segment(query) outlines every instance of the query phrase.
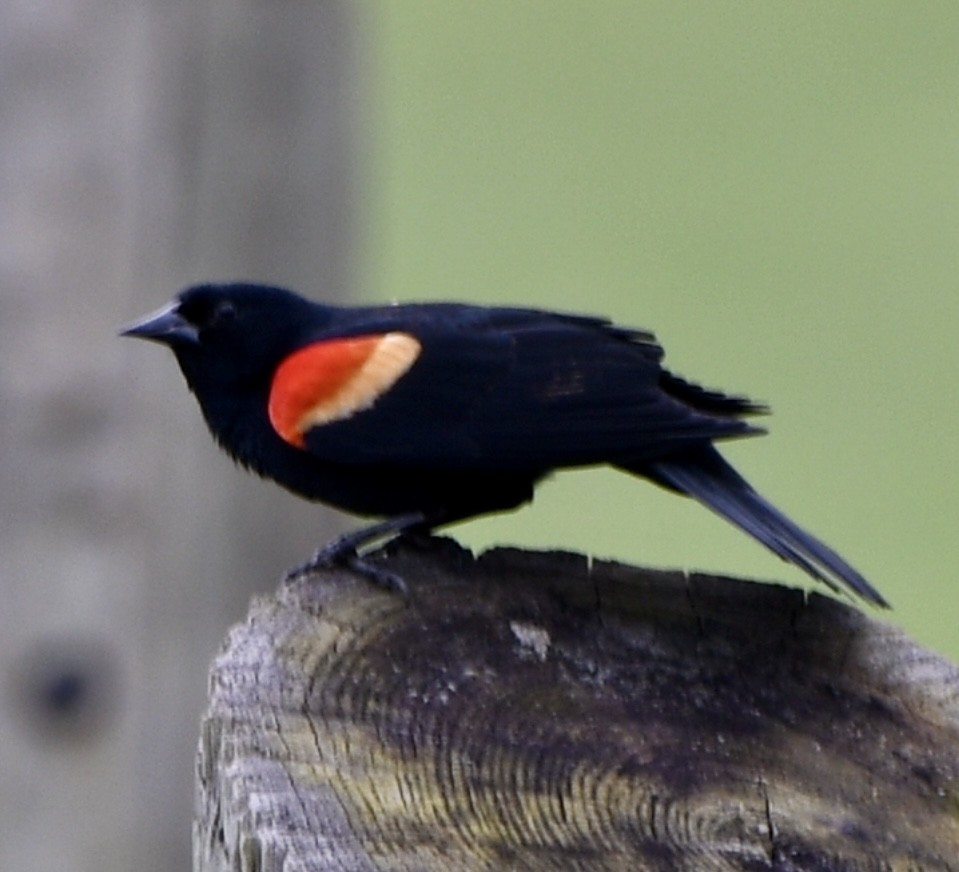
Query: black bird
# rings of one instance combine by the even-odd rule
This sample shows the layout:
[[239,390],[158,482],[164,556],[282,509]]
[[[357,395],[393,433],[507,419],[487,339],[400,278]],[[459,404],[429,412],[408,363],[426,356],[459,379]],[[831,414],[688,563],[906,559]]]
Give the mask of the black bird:
[[336,307],[314,303],[284,289],[250,284],[207,284],[186,289],[167,307],[122,331],[170,346],[217,442],[240,464],[300,495],[360,515],[387,519],[336,539],[294,574],[334,562],[347,563],[376,575],[358,556],[358,548],[386,535],[438,527],[481,514],[511,510],[532,499],[534,486],[556,469],[607,464],[698,500],[782,557],[836,590],[841,584],[875,605],[888,606],[883,597],[845,560],[766,501],[718,454],[714,441],[764,432],[744,419],[766,409],[744,398],[705,389],[662,368],[663,351],[649,332],[616,326],[606,319],[531,309],[434,303],[365,307]]

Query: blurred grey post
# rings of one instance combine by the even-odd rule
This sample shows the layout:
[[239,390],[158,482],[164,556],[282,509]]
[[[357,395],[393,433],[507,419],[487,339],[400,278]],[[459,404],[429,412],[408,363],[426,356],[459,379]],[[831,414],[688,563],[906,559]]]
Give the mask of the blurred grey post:
[[188,868],[193,759],[209,661],[229,624],[243,615],[251,590],[269,583],[333,532],[328,515],[233,469],[212,443],[168,353],[114,338],[117,326],[162,303],[184,284],[204,279],[248,277],[293,285],[306,294],[329,299],[345,295],[352,284],[358,144],[357,43],[353,9],[347,2],[288,3],[82,2],[35,3],[17,0],[0,6],[0,221],[0,404],[0,552],[3,556],[3,601],[0,622],[0,868],[118,871]]

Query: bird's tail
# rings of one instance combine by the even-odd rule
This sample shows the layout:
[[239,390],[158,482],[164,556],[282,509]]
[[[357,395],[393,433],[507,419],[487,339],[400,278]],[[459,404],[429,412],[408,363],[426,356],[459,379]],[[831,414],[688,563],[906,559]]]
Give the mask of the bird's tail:
[[622,464],[621,468],[644,475],[669,488],[693,497],[763,544],[785,561],[792,563],[836,591],[843,585],[867,601],[882,607],[888,607],[887,601],[863,576],[828,546],[793,522],[754,490],[722,457],[712,446],[704,446],[681,453],[669,458],[635,465]]

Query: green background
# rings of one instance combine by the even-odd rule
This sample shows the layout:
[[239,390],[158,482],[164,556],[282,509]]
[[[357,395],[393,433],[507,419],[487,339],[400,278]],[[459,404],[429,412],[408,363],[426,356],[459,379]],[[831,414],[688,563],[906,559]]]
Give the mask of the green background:
[[[599,313],[656,330],[672,369],[708,385],[748,394],[773,405],[769,436],[727,445],[726,453],[760,491],[839,550],[882,590],[896,606],[892,618],[933,648],[959,659],[955,453],[959,431],[956,378],[959,367],[959,7],[952,3],[410,2],[364,6],[373,98],[359,268],[367,299],[449,299],[527,304]],[[498,542],[568,548],[654,566],[678,566],[803,584],[805,577],[699,507],[620,474],[592,471],[563,474],[542,488],[532,509],[456,527],[455,536],[475,548]]]

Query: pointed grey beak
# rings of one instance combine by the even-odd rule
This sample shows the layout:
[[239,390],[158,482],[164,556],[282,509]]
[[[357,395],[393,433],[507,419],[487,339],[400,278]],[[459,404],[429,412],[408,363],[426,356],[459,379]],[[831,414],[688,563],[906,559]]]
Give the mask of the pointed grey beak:
[[135,337],[170,345],[181,343],[188,344],[199,344],[198,329],[179,314],[178,304],[174,302],[136,322],[126,326],[119,331],[119,335]]

